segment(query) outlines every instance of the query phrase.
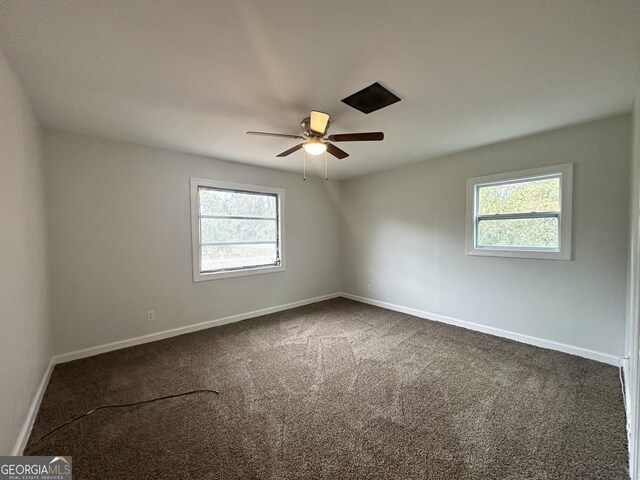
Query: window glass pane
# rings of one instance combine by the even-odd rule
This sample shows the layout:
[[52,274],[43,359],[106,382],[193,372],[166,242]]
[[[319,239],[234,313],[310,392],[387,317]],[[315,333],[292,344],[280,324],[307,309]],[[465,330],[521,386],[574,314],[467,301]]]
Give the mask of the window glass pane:
[[479,198],[478,206],[480,215],[556,211],[560,211],[560,177],[522,182],[483,186],[478,188]]
[[260,244],[256,245],[239,245],[207,246],[201,247],[201,271],[208,272],[225,269],[229,269],[256,266],[269,265],[275,265],[277,260],[277,253],[276,244]]
[[199,187],[200,207],[200,215],[233,216],[269,217],[276,218],[276,196],[269,194],[248,193]]
[[559,231],[558,218],[535,218],[531,219],[512,219],[490,220],[480,220],[478,223],[478,234],[477,243],[479,247],[518,247],[559,248]]
[[223,242],[261,242],[266,241],[273,242],[277,242],[277,220],[241,219],[231,219],[201,218],[201,244]]

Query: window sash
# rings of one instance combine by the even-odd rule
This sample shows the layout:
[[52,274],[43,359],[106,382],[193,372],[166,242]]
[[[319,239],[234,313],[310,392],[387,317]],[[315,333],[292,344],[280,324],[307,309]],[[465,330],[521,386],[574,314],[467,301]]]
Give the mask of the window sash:
[[539,181],[554,179],[558,179],[559,183],[559,190],[560,208],[562,211],[563,189],[563,173],[551,173],[553,174],[548,174],[510,178],[482,183],[476,183],[474,186],[474,218],[495,215],[511,215],[531,213],[546,213],[544,212],[519,212],[500,214],[490,214],[480,215],[480,191],[484,188],[506,185],[513,185]]
[[[197,198],[198,204],[198,220],[199,270],[200,274],[209,274],[213,273],[238,271],[269,267],[282,265],[281,257],[280,226],[280,194],[274,193],[262,192],[238,189],[205,186],[199,185],[197,190],[198,194]],[[200,194],[201,190],[230,192],[275,198],[275,203],[276,217],[221,215],[207,215],[201,213]],[[202,242],[202,219],[208,219],[206,218],[220,219],[255,220],[276,221],[276,237],[275,241],[243,241],[221,242]],[[212,246],[255,245],[264,245],[268,244],[276,246],[276,260],[272,263],[235,266],[210,270],[204,270],[202,266],[203,247]]]
[[559,187],[560,207],[562,210],[562,174],[556,173],[547,175],[539,175],[508,179],[480,184],[476,184],[474,190],[474,230],[473,234],[474,242],[474,248],[480,250],[496,250],[556,252],[559,251],[559,247],[518,246],[488,245],[479,245],[479,226],[481,221],[494,220],[510,220],[523,219],[554,218],[558,219],[558,230],[559,243],[561,240],[561,224],[560,211],[535,212],[509,213],[499,214],[486,214],[482,215],[478,214],[480,207],[480,192],[481,188],[503,185],[519,184],[554,178],[559,178]]
[[[467,255],[478,255],[563,260],[571,260],[571,232],[573,176],[573,164],[566,163],[513,172],[508,172],[467,179],[467,232],[466,251]],[[498,214],[480,214],[480,201],[482,189],[488,187],[527,183],[554,178],[558,179],[559,197],[560,203],[558,209],[526,212],[524,211],[508,213],[509,209],[503,208],[506,212]],[[479,237],[485,222],[491,221],[495,225],[500,225],[500,220],[521,221],[530,219],[534,220],[553,219],[557,224],[557,246],[519,246],[492,245],[480,244]],[[515,206],[513,210],[524,210]],[[535,207],[534,203],[528,208]]]
[[[559,210],[552,212],[536,212],[512,214],[503,214],[481,215],[476,216],[474,227],[474,248],[478,249],[493,250],[528,251],[552,252],[556,252],[560,251],[561,245],[561,219]],[[554,218],[558,220],[558,247],[526,246],[490,245],[480,245],[479,240],[480,222],[485,221],[513,220],[528,219],[540,219],[543,218]]]

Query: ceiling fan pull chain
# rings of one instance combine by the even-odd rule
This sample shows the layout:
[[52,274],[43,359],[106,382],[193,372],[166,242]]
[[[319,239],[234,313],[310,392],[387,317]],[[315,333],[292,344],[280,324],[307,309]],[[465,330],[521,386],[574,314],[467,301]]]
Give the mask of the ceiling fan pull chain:
[[303,180],[307,181],[306,180],[306,151],[303,151]]
[[324,152],[325,166],[325,181],[328,180],[328,160],[326,151]]

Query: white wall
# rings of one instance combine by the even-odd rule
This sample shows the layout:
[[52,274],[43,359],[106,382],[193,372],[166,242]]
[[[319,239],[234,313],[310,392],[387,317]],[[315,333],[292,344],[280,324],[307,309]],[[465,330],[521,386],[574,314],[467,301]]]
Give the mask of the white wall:
[[[343,290],[348,293],[513,332],[621,357],[624,349],[628,235],[631,116],[624,115],[509,141],[342,182]],[[574,161],[573,260],[566,261],[465,256],[465,182],[467,178]]]
[[0,344],[0,385],[1,389],[0,416],[0,455],[10,455],[35,393],[52,355],[48,319],[46,257],[46,237],[44,211],[43,184],[40,155],[40,129],[22,89],[0,49]]
[[[56,327],[55,338],[56,352],[62,353],[178,327],[190,325],[340,291],[340,243],[337,183],[313,178],[302,181],[302,175],[215,160],[208,158],[54,131],[45,131],[47,194],[51,251],[52,313]],[[285,188],[286,271],[196,283],[192,279],[189,177],[197,177]],[[147,310],[155,310],[156,322],[147,322]]]

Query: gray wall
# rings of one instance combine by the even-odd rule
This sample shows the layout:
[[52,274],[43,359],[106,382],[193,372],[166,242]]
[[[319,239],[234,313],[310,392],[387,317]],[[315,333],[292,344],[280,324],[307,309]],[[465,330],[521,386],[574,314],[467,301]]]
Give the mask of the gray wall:
[[[343,290],[349,293],[462,320],[614,355],[623,355],[625,336],[625,311],[627,270],[631,123],[630,114],[615,117],[518,139],[342,182]],[[465,182],[467,178],[574,161],[573,260],[567,261],[467,256],[465,252]]]
[[[207,158],[54,131],[44,131],[51,258],[52,300],[56,352],[62,353],[151,333],[337,292],[340,288],[340,243],[337,183],[313,178],[303,181],[302,175],[214,160]],[[287,271],[196,283],[192,281],[189,177],[197,177],[285,188]],[[150,323],[145,316],[148,310],[155,310],[156,320]]]
[[46,274],[46,240],[40,152],[40,129],[22,89],[0,50],[0,332],[0,384],[2,391],[0,414],[0,454],[7,455],[11,453],[35,393],[52,355],[48,318]]
[[639,419],[638,386],[639,340],[640,320],[640,234],[639,230],[640,200],[639,196],[640,186],[640,83],[639,83],[633,109],[633,147],[631,181],[630,217],[629,221],[631,229],[630,234],[629,264],[628,281],[628,301],[626,339],[626,348],[625,352],[630,358],[625,364],[625,380],[627,408],[627,419],[630,436],[630,446],[632,478],[639,478],[640,474],[638,462],[640,458],[640,444],[638,437],[640,430]]

